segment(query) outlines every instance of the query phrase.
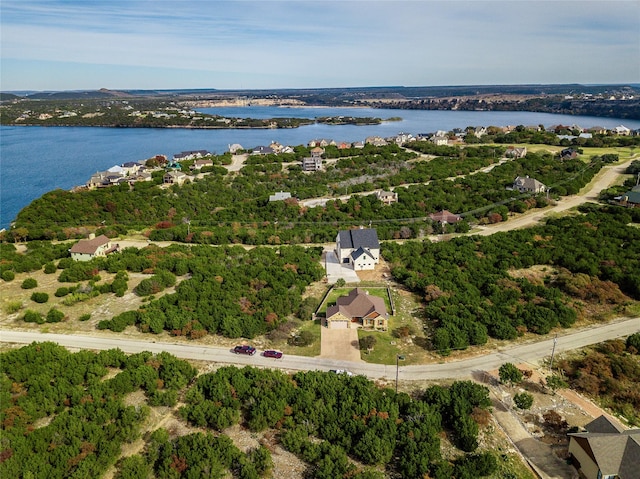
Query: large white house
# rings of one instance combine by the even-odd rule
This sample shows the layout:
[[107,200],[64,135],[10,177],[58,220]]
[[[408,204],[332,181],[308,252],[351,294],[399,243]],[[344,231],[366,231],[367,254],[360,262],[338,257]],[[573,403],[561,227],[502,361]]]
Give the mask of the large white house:
[[336,240],[336,256],[339,262],[345,264],[350,264],[354,270],[373,270],[379,261],[380,247],[376,229],[361,229],[341,230],[338,234]]

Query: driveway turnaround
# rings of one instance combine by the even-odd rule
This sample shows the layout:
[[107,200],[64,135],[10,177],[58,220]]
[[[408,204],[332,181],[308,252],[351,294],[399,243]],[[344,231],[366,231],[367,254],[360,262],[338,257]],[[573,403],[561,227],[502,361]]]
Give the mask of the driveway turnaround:
[[325,265],[328,283],[333,284],[340,278],[344,279],[346,283],[358,283],[360,280],[355,271],[348,265],[344,265],[339,262],[334,251],[330,250],[325,252]]

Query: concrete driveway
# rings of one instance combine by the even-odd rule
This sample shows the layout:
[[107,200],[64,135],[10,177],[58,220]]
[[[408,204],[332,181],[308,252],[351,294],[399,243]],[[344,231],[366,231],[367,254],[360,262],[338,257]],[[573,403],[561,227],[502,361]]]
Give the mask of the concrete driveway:
[[320,357],[328,359],[334,359],[342,361],[361,362],[357,329],[328,329],[322,325],[321,336],[321,352]]
[[333,285],[338,279],[343,278],[346,283],[354,283],[361,282],[356,272],[348,265],[344,265],[339,262],[334,251],[330,250],[325,252],[325,265],[328,283]]

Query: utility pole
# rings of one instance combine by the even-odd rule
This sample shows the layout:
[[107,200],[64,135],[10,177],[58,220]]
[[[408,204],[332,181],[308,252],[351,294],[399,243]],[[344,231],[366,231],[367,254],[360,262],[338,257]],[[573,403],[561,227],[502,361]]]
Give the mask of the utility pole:
[[396,395],[398,392],[398,386],[399,368],[399,360],[404,360],[405,358],[404,356],[400,355],[396,355],[396,372],[395,387]]
[[553,345],[551,357],[550,362],[550,366],[549,368],[552,373],[555,350],[557,342],[557,334],[556,334],[553,341]]

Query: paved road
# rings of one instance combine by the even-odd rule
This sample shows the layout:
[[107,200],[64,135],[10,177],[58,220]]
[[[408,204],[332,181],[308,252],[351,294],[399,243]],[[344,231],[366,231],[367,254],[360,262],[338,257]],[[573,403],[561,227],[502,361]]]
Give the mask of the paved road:
[[[0,342],[28,344],[35,341],[52,341],[69,348],[102,350],[118,348],[127,353],[150,351],[154,353],[166,351],[180,358],[194,360],[257,366],[291,370],[314,370],[347,369],[374,379],[382,378],[389,379],[395,378],[396,366],[334,360],[323,358],[286,355],[280,360],[265,358],[257,354],[253,356],[234,355],[229,349],[192,344],[161,342],[135,340],[119,338],[112,335],[92,336],[53,334],[28,331],[0,330]],[[505,362],[524,363],[536,363],[542,358],[550,356],[553,345],[553,338],[537,342],[505,348],[496,352],[463,360],[443,363],[400,367],[400,376],[402,380],[415,380],[457,378],[470,378],[474,372],[493,370]],[[580,330],[569,330],[557,338],[556,353],[562,352],[634,333],[640,331],[640,318],[624,318],[614,322]]]

